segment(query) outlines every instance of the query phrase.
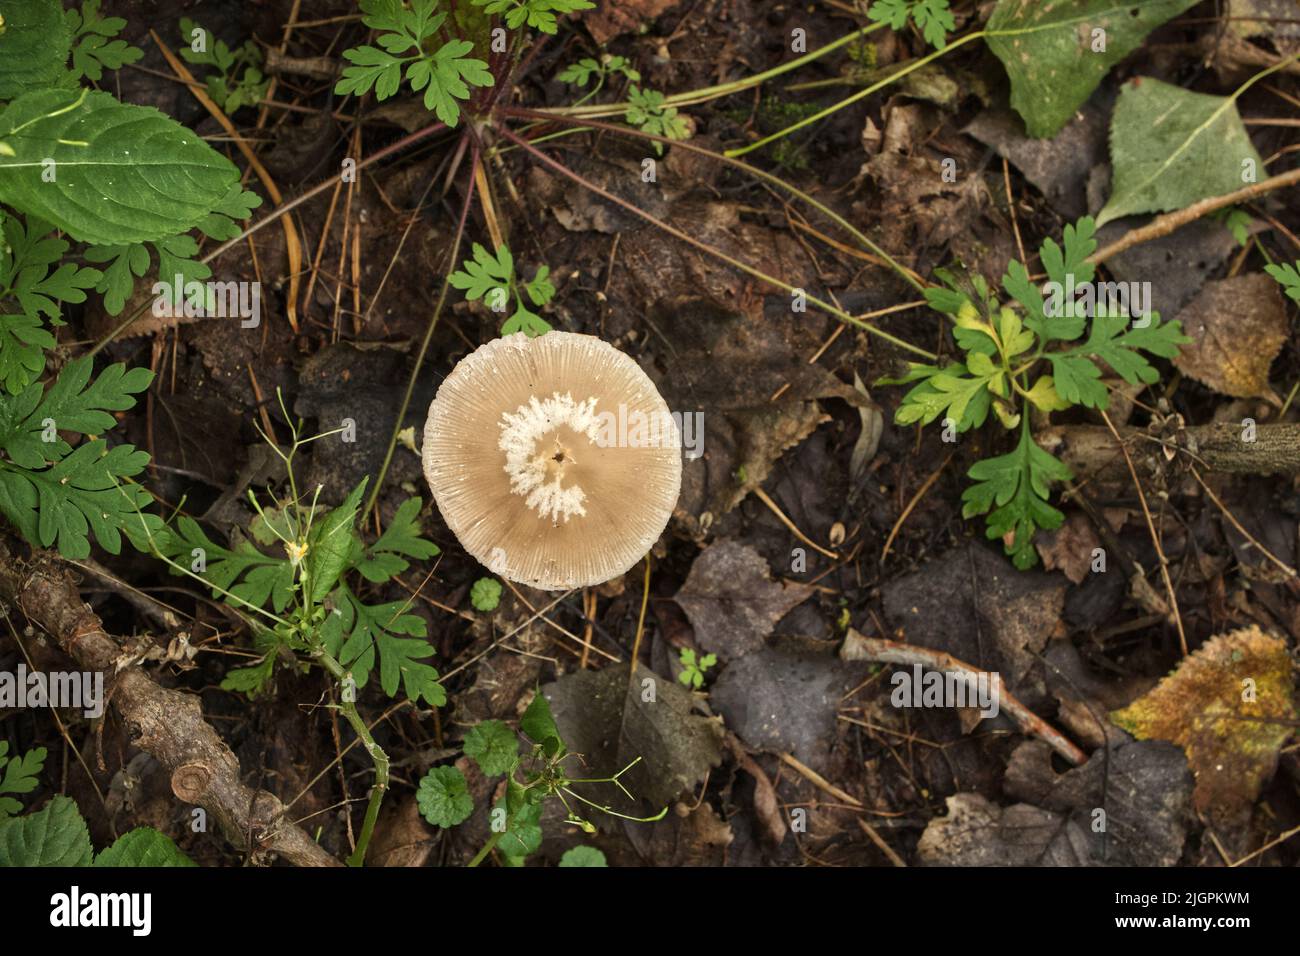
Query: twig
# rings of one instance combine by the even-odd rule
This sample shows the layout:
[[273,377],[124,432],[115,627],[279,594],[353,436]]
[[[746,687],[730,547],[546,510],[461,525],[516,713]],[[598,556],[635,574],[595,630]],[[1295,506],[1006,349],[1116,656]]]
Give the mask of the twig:
[[768,507],[781,523],[795,535],[799,540],[833,560],[839,561],[839,555],[818,545],[804,534],[784,513],[764,490],[760,487],[755,487],[752,492],[762,503]]
[[[981,675],[985,672],[944,652],[881,638],[870,638],[854,633],[856,653],[853,658],[899,664],[919,665],[928,669],[947,672],[954,671],[972,675]],[[1011,716],[1024,732],[1040,738],[1073,766],[1080,766],[1087,761],[1086,755],[1074,744],[1030,710],[1009,692],[1002,681],[998,679],[999,706]]]
[[1201,200],[1183,209],[1162,215],[1145,226],[1130,232],[1121,239],[1102,248],[1088,258],[1088,262],[1099,264],[1116,255],[1142,243],[1168,235],[1179,228],[1216,210],[1237,204],[1274,190],[1300,183],[1300,167],[1224,195]]
[[1105,410],[1098,409],[1106,426],[1119,446],[1126,463],[1141,505],[1160,566],[1162,576],[1178,632],[1182,654],[1186,656],[1189,651],[1177,599],[1168,570],[1168,560],[1165,555],[1148,506],[1147,501],[1131,457],[1126,446]]
[[132,663],[117,671],[124,649],[104,630],[101,621],[83,602],[69,574],[47,555],[23,562],[7,537],[0,535],[0,597],[18,606],[29,620],[51,635],[61,649],[83,667],[105,673],[114,685],[108,700],[132,735],[132,744],[153,756],[169,771],[173,793],[183,802],[204,807],[233,845],[255,853],[274,852],[298,866],[337,866],[339,862],[298,827],[284,819],[282,802],[271,793],[244,786],[238,759],[204,719],[199,697],[157,685],[141,667]]
[[907,504],[892,528],[882,549],[880,559],[881,563],[885,560],[896,537],[902,526],[912,511],[937,480],[953,458],[955,452],[951,452],[936,470],[929,476]]
[[[283,196],[270,174],[228,117],[197,82],[188,69],[151,28],[150,35],[175,73],[188,84],[192,94],[225,129],[258,176],[276,206],[283,205]],[[285,236],[288,267],[289,290],[286,302],[286,316],[295,334],[299,332],[297,304],[301,274],[302,252],[301,242],[291,216],[285,216],[282,223]]]

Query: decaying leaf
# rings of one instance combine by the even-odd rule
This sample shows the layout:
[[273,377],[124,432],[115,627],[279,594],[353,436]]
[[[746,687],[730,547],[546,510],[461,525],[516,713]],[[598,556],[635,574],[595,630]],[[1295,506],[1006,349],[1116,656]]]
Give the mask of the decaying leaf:
[[[640,762],[621,778],[636,802],[624,800],[612,784],[576,785],[586,798],[615,807],[619,812],[645,816],[656,814],[681,794],[697,786],[721,760],[724,731],[721,720],[692,713],[696,701],[690,690],[639,666],[634,680],[630,682],[626,663],[597,671],[579,670],[541,688],[551,704],[555,721],[569,750],[582,758],[567,765],[574,778],[610,777],[640,757]],[[596,813],[592,821],[604,826],[604,815]]]
[[1084,866],[1088,859],[1088,833],[1079,823],[1061,814],[1022,803],[1001,807],[979,793],[963,792],[947,797],[948,815],[931,820],[921,837],[916,850],[923,866]]
[[1029,135],[1037,137],[1053,136],[1085,102],[1110,68],[1138,47],[1151,30],[1196,4],[1197,0],[1148,0],[1144,2],[1117,3],[1112,0],[1075,0],[1071,2],[1045,2],[1041,0],[1000,0],[988,22],[988,45],[1005,66],[1011,83],[1011,104],[1024,119]]
[[1242,398],[1268,397],[1273,394],[1268,384],[1270,366],[1288,339],[1289,327],[1285,304],[1278,284],[1262,272],[1210,282],[1178,315],[1185,333],[1194,340],[1173,360],[1177,368],[1222,394]]
[[753,548],[731,540],[719,540],[698,556],[685,583],[674,599],[684,609],[694,628],[696,644],[726,659],[733,659],[762,647],[765,639],[783,616],[814,593],[812,587],[801,584],[772,582],[766,560]]
[[1110,125],[1113,177],[1111,197],[1096,219],[1099,227],[1114,219],[1135,214],[1182,209],[1199,200],[1227,194],[1255,180],[1266,166],[1248,136],[1233,99],[1190,91],[1143,76],[1122,87]]
[[1219,818],[1229,818],[1253,801],[1274,771],[1280,749],[1295,730],[1294,673],[1285,642],[1253,626],[1213,638],[1185,660],[1149,693],[1111,716],[1115,722],[1138,738],[1168,740],[1183,747],[1196,777],[1194,800],[1198,809]]

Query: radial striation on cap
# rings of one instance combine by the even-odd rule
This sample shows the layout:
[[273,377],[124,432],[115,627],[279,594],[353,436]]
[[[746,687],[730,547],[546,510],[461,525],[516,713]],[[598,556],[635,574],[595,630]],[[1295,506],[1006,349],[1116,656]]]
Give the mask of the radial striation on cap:
[[680,429],[654,385],[634,360],[597,337],[551,331],[535,339],[519,333],[490,341],[459,362],[440,388],[429,410],[422,452],[425,475],[444,520],[467,552],[499,576],[540,589],[560,590],[600,584],[629,570],[651,547],[666,526],[678,498],[681,478]]

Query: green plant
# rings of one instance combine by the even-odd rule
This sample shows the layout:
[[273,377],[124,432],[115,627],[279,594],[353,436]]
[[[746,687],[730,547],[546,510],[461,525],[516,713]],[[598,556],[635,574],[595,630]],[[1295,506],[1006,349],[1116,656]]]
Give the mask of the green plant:
[[1294,264],[1270,264],[1265,267],[1265,271],[1281,285],[1286,295],[1300,305],[1300,260]]
[[888,24],[895,32],[903,29],[910,18],[930,45],[941,50],[946,46],[948,32],[956,29],[955,20],[949,6],[949,0],[876,0],[870,4],[867,13],[869,19]]
[[501,326],[501,335],[508,335],[522,330],[532,337],[551,331],[551,326],[535,312],[526,305],[521,289],[526,292],[533,306],[540,309],[550,302],[557,290],[549,280],[549,267],[541,265],[531,281],[525,283],[516,278],[514,258],[507,245],[498,246],[495,253],[489,253],[482,245],[475,243],[472,248],[472,257],[464,260],[460,269],[449,276],[450,285],[464,292],[467,300],[474,301],[481,299],[495,312],[504,312],[511,298],[515,300],[516,312]]
[[493,578],[484,577],[476,580],[471,589],[471,602],[475,609],[484,612],[494,611],[498,607],[502,593],[502,586],[500,582]]
[[586,846],[577,846],[569,849],[562,856],[559,866],[566,868],[600,868],[608,865],[604,854],[598,849]]
[[7,756],[9,745],[7,741],[0,741],[0,821],[22,811],[22,804],[13,797],[3,794],[21,794],[30,793],[37,785],[37,778],[43,767],[47,752],[45,748],[35,748],[24,755],[11,757]]
[[501,15],[509,28],[517,29],[525,25],[554,36],[558,29],[557,14],[576,12],[595,8],[595,4],[586,0],[470,0],[474,6],[483,8],[485,13]]
[[[495,847],[501,851],[507,865],[518,866],[542,845],[542,808],[547,799],[558,799],[567,811],[567,822],[590,834],[596,827],[574,809],[580,804],[611,815],[639,822],[650,822],[663,818],[666,808],[654,817],[640,818],[618,813],[610,805],[597,803],[573,790],[574,785],[613,784],[626,796],[632,797],[619,780],[639,759],[610,778],[571,778],[562,764],[574,756],[566,748],[545,697],[538,692],[520,720],[520,730],[528,747],[520,753],[520,736],[501,720],[485,720],[471,728],[464,739],[464,751],[487,777],[506,777],[506,791],[491,809],[491,836],[468,866],[477,866]],[[432,825],[447,829],[463,822],[473,813],[473,801],[462,772],[451,765],[432,768],[420,781],[416,800],[423,816]],[[566,865],[600,865],[585,854]]]
[[[629,91],[629,107],[626,114],[626,122],[646,133],[674,140],[684,140],[690,136],[690,128],[685,118],[679,115],[676,107],[667,105],[663,93],[648,89],[643,90],[633,84]],[[656,140],[654,144],[657,154],[662,155],[663,145]]]
[[[191,259],[198,246],[188,233],[195,228],[214,238],[229,238],[238,232],[232,217],[245,218],[261,200],[241,188],[236,167],[184,127],[154,109],[121,103],[110,94],[79,87],[80,78],[101,79],[103,72],[138,58],[138,51],[113,38],[124,25],[119,18],[102,18],[97,0],[66,13],[56,0],[27,0],[23,4],[0,3],[6,26],[0,37],[0,293],[0,512],[33,546],[54,547],[71,559],[90,556],[90,537],[111,553],[119,553],[123,535],[140,548],[162,520],[143,513],[151,495],[131,480],[147,465],[147,455],[128,444],[110,445],[105,437],[118,423],[113,413],[128,411],[152,380],[151,372],[112,365],[95,377],[91,357],[66,362],[52,382],[41,382],[65,306],[85,302],[89,289],[102,293],[109,313],[121,312],[137,278],[149,270],[152,249],[165,276],[207,277],[211,272]],[[77,243],[82,261],[112,264],[105,270],[77,263]]]
[[472,41],[462,38],[447,39],[432,49],[449,15],[434,12],[438,0],[413,0],[409,9],[391,0],[361,0],[364,24],[379,33],[377,46],[366,46],[345,50],[343,55],[352,65],[345,68],[335,88],[336,93],[359,95],[373,90],[378,100],[393,96],[401,86],[404,71],[406,81],[415,93],[424,90],[424,105],[448,126],[456,126],[460,116],[460,102],[469,99],[471,86],[492,87],[494,80],[486,62],[466,55],[475,47]]
[[182,17],[178,23],[183,43],[180,49],[181,57],[191,64],[209,66],[217,70],[205,77],[207,93],[228,116],[243,107],[257,105],[266,95],[271,79],[262,73],[263,55],[259,47],[250,39],[233,51],[228,45],[191,19]]
[[165,834],[148,827],[136,828],[118,838],[113,844],[96,854],[91,843],[86,823],[74,802],[68,796],[54,796],[41,810],[21,816],[0,818],[0,867],[192,867],[196,865]]
[[716,655],[711,653],[698,657],[695,650],[691,648],[680,648],[679,653],[679,662],[683,669],[677,676],[679,682],[698,691],[703,685],[707,671],[715,665],[717,661]]
[[597,82],[592,94],[598,91],[608,78],[616,74],[621,74],[634,83],[640,82],[641,75],[624,56],[605,54],[598,60],[591,58],[584,58],[562,70],[556,77],[557,81],[573,84],[585,88],[594,74]]
[[221,687],[253,695],[264,691],[285,651],[290,660],[321,666],[341,689],[339,709],[361,739],[375,766],[376,782],[350,864],[361,866],[388,782],[388,760],[356,709],[357,692],[377,673],[382,691],[393,698],[401,689],[410,700],[438,707],[447,702],[437,669],[425,661],[433,655],[424,619],[408,611],[412,599],[370,605],[359,596],[360,580],[380,585],[406,571],[411,560],[425,560],[439,553],[436,545],[420,536],[420,498],[409,498],[400,505],[387,529],[374,541],[366,544],[355,527],[368,480],[363,478],[341,505],[325,511],[318,502],[319,486],[309,499],[299,492],[293,461],[301,447],[338,431],[303,438],[303,421],[291,419],[280,395],[281,409],[290,424],[292,440],[287,452],[266,438],[285,464],[287,496],[264,505],[250,489],[249,500],[257,515],[248,529],[253,541],[238,538],[228,547],[213,542],[195,520],[181,515],[172,526],[148,534],[153,553],[177,572],[201,581],[251,624],[260,658],[254,665],[229,671]]
[[72,70],[75,78],[85,78],[95,82],[101,81],[104,69],[115,70],[127,64],[136,62],[143,57],[143,50],[115,37],[126,27],[126,21],[119,17],[104,17],[100,14],[101,0],[84,0],[80,10],[70,9],[65,12],[65,17],[75,45],[72,49]]
[[[937,273],[949,287],[926,289],[929,305],[953,318],[955,340],[966,359],[943,366],[911,363],[906,376],[887,382],[912,384],[894,415],[897,424],[930,423],[943,416],[945,427],[955,434],[982,425],[991,409],[1006,429],[1020,429],[1012,452],[975,463],[967,474],[976,482],[963,493],[963,516],[987,515],[988,538],[1002,538],[1017,567],[1027,568],[1038,560],[1031,541],[1036,530],[1058,528],[1064,515],[1048,503],[1051,483],[1071,479],[1070,469],[1033,442],[1027,409],[1048,413],[1077,405],[1104,410],[1110,403],[1102,366],[1108,367],[1131,385],[1153,384],[1159,375],[1145,354],[1172,359],[1185,341],[1179,322],[1162,323],[1156,312],[1135,321],[1103,294],[1091,295],[1095,268],[1087,259],[1096,249],[1093,220],[1085,218],[1064,230],[1063,246],[1048,238],[1039,251],[1048,279],[1047,294],[1032,282],[1023,263],[1011,261],[1001,287],[1024,313],[998,302],[982,278],[976,276],[969,292],[942,269]],[[1076,303],[1073,293],[1086,289],[1089,299]]]

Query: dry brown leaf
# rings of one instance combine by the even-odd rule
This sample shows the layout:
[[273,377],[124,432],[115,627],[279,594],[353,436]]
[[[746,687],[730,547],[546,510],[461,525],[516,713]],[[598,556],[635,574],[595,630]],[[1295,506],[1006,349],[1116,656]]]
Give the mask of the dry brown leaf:
[[1114,722],[1140,739],[1164,739],[1183,747],[1196,777],[1194,800],[1198,809],[1226,821],[1252,803],[1276,767],[1279,750],[1295,730],[1294,679],[1292,664],[1286,643],[1254,626],[1211,638],[1147,694],[1111,715]]
[[1268,382],[1270,366],[1288,337],[1287,313],[1278,284],[1265,274],[1255,273],[1207,283],[1191,302],[1178,313],[1185,334],[1192,338],[1192,344],[1184,345],[1174,363],[1180,370],[1222,394],[1240,398],[1273,397]]

